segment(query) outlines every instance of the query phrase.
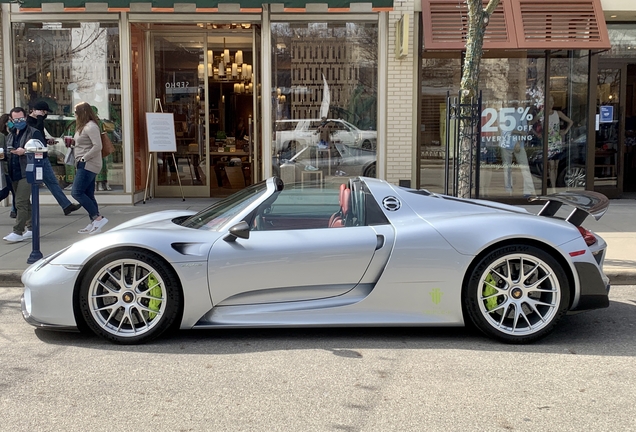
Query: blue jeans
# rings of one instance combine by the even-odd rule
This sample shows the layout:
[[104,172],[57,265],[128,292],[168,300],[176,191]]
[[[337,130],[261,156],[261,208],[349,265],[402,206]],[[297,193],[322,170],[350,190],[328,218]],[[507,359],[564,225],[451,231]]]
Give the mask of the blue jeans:
[[43,181],[46,186],[54,197],[63,210],[71,204],[71,203],[60,186],[56,176],[54,172],[49,159],[45,156],[43,163]]
[[72,195],[85,210],[87,211],[91,221],[100,216],[98,208],[98,204],[94,196],[96,173],[94,173],[85,169],[85,162],[79,162],[77,166],[72,189]]

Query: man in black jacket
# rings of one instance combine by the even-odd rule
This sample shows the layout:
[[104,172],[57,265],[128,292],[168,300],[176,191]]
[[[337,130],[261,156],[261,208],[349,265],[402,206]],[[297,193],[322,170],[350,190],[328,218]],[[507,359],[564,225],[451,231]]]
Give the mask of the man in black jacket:
[[16,222],[11,233],[3,238],[6,241],[12,243],[19,242],[32,237],[31,229],[31,204],[30,200],[31,192],[31,185],[27,182],[26,175],[27,156],[24,146],[31,139],[37,139],[44,143],[44,136],[36,129],[27,125],[26,113],[24,109],[20,107],[16,107],[11,110],[10,115],[11,119],[8,124],[10,132],[5,141],[5,153],[8,157],[8,172],[14,189],[17,211]]
[[[72,204],[60,186],[52,167],[50,161],[47,156],[44,161],[43,166],[43,181],[66,215],[81,208],[80,204]],[[27,119],[27,125],[35,128],[40,131],[43,137],[45,137],[44,122],[50,109],[48,105],[45,101],[38,101],[33,107],[30,114]],[[44,139],[43,144],[50,143]]]

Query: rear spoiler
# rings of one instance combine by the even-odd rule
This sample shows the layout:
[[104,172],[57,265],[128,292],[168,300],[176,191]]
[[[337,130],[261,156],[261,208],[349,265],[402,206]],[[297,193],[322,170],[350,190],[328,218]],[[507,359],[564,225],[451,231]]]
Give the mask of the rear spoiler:
[[577,191],[575,192],[561,192],[545,196],[538,196],[529,198],[529,201],[548,201],[539,212],[538,215],[551,217],[555,215],[560,208],[564,204],[574,207],[574,209],[565,220],[576,226],[580,226],[589,214],[597,221],[605,214],[609,206],[609,199],[604,195],[600,193],[589,191]]

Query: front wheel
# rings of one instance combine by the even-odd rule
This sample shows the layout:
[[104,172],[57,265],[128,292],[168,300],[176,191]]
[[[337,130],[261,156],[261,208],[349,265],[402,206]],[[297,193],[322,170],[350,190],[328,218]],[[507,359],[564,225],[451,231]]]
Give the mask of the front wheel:
[[178,278],[172,269],[155,254],[140,250],[118,251],[107,255],[93,263],[83,279],[79,294],[79,307],[81,314],[89,328],[98,335],[113,342],[121,344],[137,344],[147,342],[157,337],[173,326],[181,311],[183,302]]
[[499,247],[481,260],[474,269],[464,290],[462,298],[464,309],[474,325],[487,335],[508,343],[527,343],[535,341],[547,335],[565,313],[569,304],[570,292],[566,275],[560,264],[549,254],[534,246],[517,244]]

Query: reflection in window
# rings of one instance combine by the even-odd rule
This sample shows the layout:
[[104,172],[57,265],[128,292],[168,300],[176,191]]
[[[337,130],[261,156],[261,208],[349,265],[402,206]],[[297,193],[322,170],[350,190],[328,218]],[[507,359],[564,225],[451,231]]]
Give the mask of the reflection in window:
[[98,191],[123,191],[123,154],[122,149],[119,32],[117,23],[101,23],[97,22],[75,23],[48,22],[44,23],[13,23],[14,42],[14,75],[16,104],[27,109],[39,101],[46,101],[51,111],[45,120],[46,132],[57,142],[49,147],[48,155],[61,187],[70,187],[74,178],[74,168],[64,164],[65,148],[63,137],[74,133],[74,120],[73,107],[80,102],[87,102],[97,110],[103,131],[107,132],[115,147],[115,152],[104,159],[102,169],[95,180]]
[[[461,77],[461,60],[458,52],[453,58],[422,58],[421,113],[420,122],[421,163],[420,170],[420,187],[435,192],[444,192],[444,163],[446,144],[446,135],[448,127],[446,123],[446,100],[448,92],[452,96],[457,96],[459,90]],[[451,141],[455,140],[452,134],[453,128],[451,125]],[[454,156],[449,154],[450,159]]]
[[[342,178],[361,175],[375,177],[375,167],[377,140],[377,64],[378,44],[377,24],[373,23],[273,23],[271,27],[273,55],[272,88],[273,172],[287,183],[319,178],[326,182],[341,182]],[[316,174],[303,175],[307,172]]]
[[537,136],[536,124],[538,111],[543,99],[543,58],[523,57],[483,59],[479,86],[482,91],[482,131],[480,143],[480,197],[534,196],[541,191],[541,176],[543,163],[542,148]]
[[588,71],[589,51],[568,51],[555,53],[550,60],[550,98],[545,102],[548,121],[543,120],[544,126],[548,127],[548,182],[549,192],[573,189],[585,189],[586,178],[588,92],[589,75]]

